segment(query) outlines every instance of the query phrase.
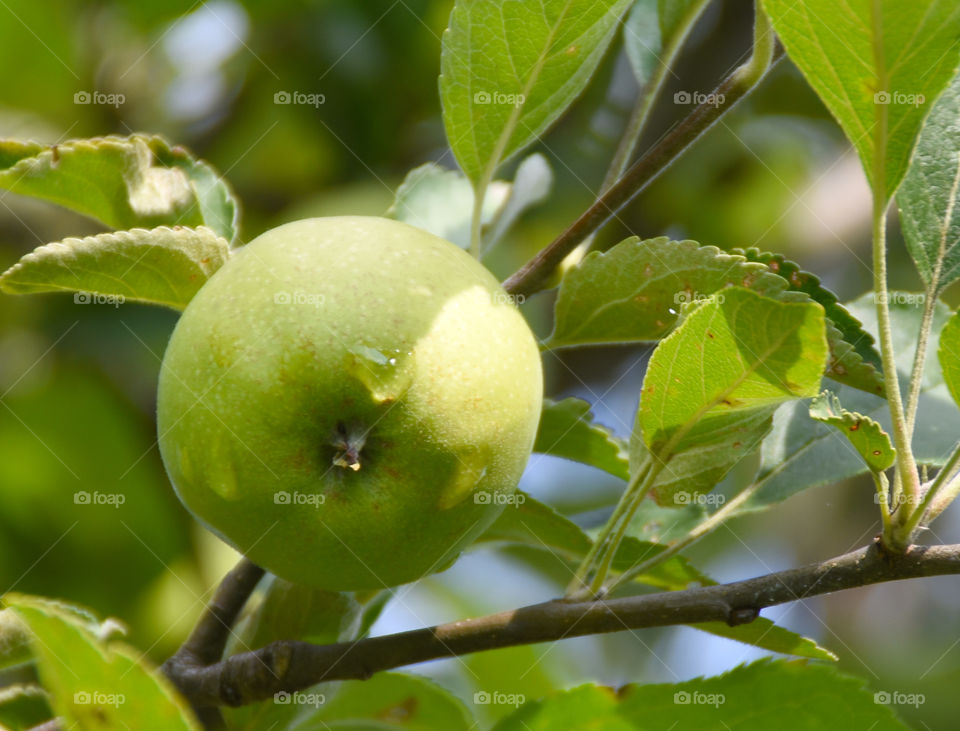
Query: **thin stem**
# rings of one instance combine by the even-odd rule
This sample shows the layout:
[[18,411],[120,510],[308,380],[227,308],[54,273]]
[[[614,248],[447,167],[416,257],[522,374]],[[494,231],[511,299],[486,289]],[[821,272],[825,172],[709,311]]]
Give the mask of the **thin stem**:
[[624,513],[630,506],[633,493],[653,465],[649,459],[641,465],[636,474],[632,476],[613,512],[599,533],[590,549],[581,562],[573,579],[567,587],[566,594],[569,597],[582,591],[586,585],[588,576],[597,557],[609,539],[614,528]]
[[731,500],[701,522],[680,539],[668,546],[665,550],[622,573],[606,587],[606,594],[612,593],[616,588],[649,571],[680,552],[717,528],[730,518],[735,516],[740,508],[759,489],[760,483],[753,483],[742,490]]
[[932,327],[933,315],[941,286],[942,269],[945,256],[957,193],[960,188],[960,154],[958,154],[958,165],[952,184],[940,233],[937,255],[925,292],[924,308],[911,377],[906,412],[906,423],[908,433],[912,440],[915,424],[915,420],[922,384],[922,379],[929,337]]
[[473,257],[479,261],[482,254],[482,222],[483,206],[487,188],[489,184],[489,177],[485,177],[485,179],[480,181],[474,189],[474,200],[471,221],[470,252]]
[[[890,411],[897,454],[897,467],[902,494],[895,483],[894,497],[896,501],[916,504],[919,487],[919,478],[907,428],[900,391],[894,351],[887,282],[886,255],[886,211],[885,194],[876,190],[874,198],[873,229],[873,259],[875,302],[887,399]],[[911,515],[909,511],[898,512],[897,517],[901,524]],[[907,544],[898,542],[890,548],[902,548]],[[896,532],[899,537],[910,539],[901,532]]]
[[605,554],[590,586],[590,594],[595,597],[599,595],[610,571],[614,560],[634,514],[652,488],[657,478],[665,466],[662,462],[656,466],[652,465],[646,476],[636,489],[630,498],[629,503],[612,540],[605,550]]
[[608,190],[626,171],[635,152],[647,123],[655,101],[659,96],[667,76],[671,72],[675,62],[692,28],[710,0],[697,0],[688,9],[666,47],[662,49],[656,68],[641,89],[602,185],[601,192]]
[[552,242],[504,282],[504,287],[509,293],[529,295],[542,289],[550,275],[569,253],[607,221],[674,162],[692,143],[698,139],[761,81],[773,63],[782,53],[775,45],[768,18],[759,10],[756,18],[754,48],[750,59],[725,78],[715,90],[709,101],[698,106],[654,147],[642,156],[574,222]]
[[924,306],[911,375],[905,415],[906,430],[911,439],[914,431],[916,413],[922,387],[923,375],[928,344],[937,297],[935,288],[928,287],[926,291]]
[[882,523],[882,530],[885,542],[889,543],[892,538],[892,528],[891,515],[889,509],[889,483],[885,472],[872,472],[871,473],[875,483],[877,499],[880,508]]
[[925,515],[939,493],[946,485],[950,484],[952,476],[960,465],[960,444],[958,444],[943,467],[937,474],[917,508],[909,513],[908,519],[902,524],[901,535],[908,540],[913,533],[923,520]]
[[187,664],[210,665],[221,659],[232,628],[243,607],[265,572],[245,557],[224,577],[213,598],[188,638],[172,657],[164,663],[163,670],[168,676],[178,665]]

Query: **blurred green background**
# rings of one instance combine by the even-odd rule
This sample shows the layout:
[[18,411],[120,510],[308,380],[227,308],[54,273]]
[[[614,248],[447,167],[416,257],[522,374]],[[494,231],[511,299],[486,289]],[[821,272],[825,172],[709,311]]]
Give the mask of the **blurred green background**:
[[[160,133],[209,160],[230,180],[243,204],[242,241],[280,223],[311,215],[384,213],[406,171],[429,160],[454,167],[445,139],[437,94],[440,40],[453,0],[212,2],[89,2],[6,0],[0,6],[0,135],[48,142],[136,131]],[[70,295],[0,299],[0,588],[67,598],[128,622],[132,642],[160,662],[178,645],[234,554],[187,516],[168,484],[155,446],[154,397],[159,364],[176,315],[143,306],[76,305]],[[688,237],[724,248],[753,246],[783,252],[818,274],[845,300],[869,289],[869,195],[856,158],[796,70],[784,61],[755,95],[736,109],[602,232],[601,246],[628,235]],[[897,709],[920,728],[947,728],[960,710],[960,623],[956,578],[937,578],[865,589],[764,612],[787,626],[817,638],[840,655],[842,668],[866,678],[874,689],[927,695],[923,707]],[[752,649],[685,629],[630,633],[494,652],[417,667],[470,700],[477,689],[537,697],[550,688],[591,680],[609,683],[671,681],[718,672],[760,655]],[[867,543],[878,529],[870,484],[856,482],[802,494],[768,513],[740,520],[695,547],[691,556],[719,581],[740,578],[823,558]],[[614,44],[590,90],[536,148],[548,158],[556,175],[552,199],[529,214],[488,263],[504,277],[568,224],[592,199],[637,91],[619,43]],[[468,555],[449,572],[400,589],[374,632],[393,631],[555,597],[564,577],[534,570],[532,556],[484,549]],[[708,91],[747,51],[751,20],[750,3],[715,0],[695,30],[640,147],[649,147],[689,108],[672,102],[676,91]],[[545,357],[549,395],[587,397],[601,421],[626,436],[639,395],[645,348],[604,348]],[[522,487],[588,526],[598,524],[622,485],[596,471],[534,456]],[[0,267],[5,268],[38,244],[98,231],[93,221],[0,191]],[[893,226],[893,287],[917,288],[917,278]],[[525,311],[540,334],[549,330],[550,293],[527,302]],[[938,521],[931,542],[960,539],[956,510]],[[125,495],[120,507],[75,503],[80,491]],[[324,95],[317,106],[274,103],[277,92]],[[122,104],[78,103],[84,93],[123,94]],[[484,705],[474,709],[491,719],[512,709]]]

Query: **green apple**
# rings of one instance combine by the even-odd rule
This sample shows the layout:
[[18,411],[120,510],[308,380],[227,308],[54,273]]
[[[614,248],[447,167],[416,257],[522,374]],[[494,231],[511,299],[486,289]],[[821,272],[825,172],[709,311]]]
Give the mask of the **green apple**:
[[528,325],[492,275],[469,255],[447,241],[400,222],[370,217],[333,217],[298,221],[272,229],[241,249],[205,284],[186,308],[172,336],[161,369],[158,398],[158,427],[161,456],[180,499],[204,524],[259,565],[290,581],[333,590],[378,589],[407,582],[444,568],[497,517],[515,489],[532,448],[542,401],[542,369],[537,345]]

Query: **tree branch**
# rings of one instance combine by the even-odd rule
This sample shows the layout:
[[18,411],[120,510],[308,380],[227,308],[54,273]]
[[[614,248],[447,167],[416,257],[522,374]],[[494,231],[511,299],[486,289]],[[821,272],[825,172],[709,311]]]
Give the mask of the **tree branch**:
[[174,656],[164,664],[164,670],[169,665],[184,662],[194,665],[210,665],[220,660],[226,646],[231,629],[244,605],[258,583],[265,573],[263,569],[244,558],[224,577],[213,599],[187,639]]
[[503,282],[504,289],[511,294],[530,295],[540,290],[551,274],[569,253],[582,241],[594,233],[674,162],[685,150],[754,88],[784,52],[778,43],[775,50],[772,35],[766,38],[768,45],[763,48],[756,48],[750,59],[727,76],[707,99],[696,108],[629,168],[618,181],[605,190],[587,210],[553,241],[516,272]]
[[[180,684],[180,679],[198,667],[210,667],[221,660],[232,628],[245,604],[258,583],[265,573],[263,569],[244,558],[223,578],[213,598],[188,638],[173,656],[164,663],[160,670],[182,691],[186,690]],[[224,727],[224,722],[216,706],[221,703],[205,703],[190,693],[185,692],[201,724],[208,729],[219,729]]]
[[894,580],[960,573],[960,545],[927,547],[913,546],[901,555],[888,554],[876,544],[815,564],[728,584],[593,602],[552,601],[487,616],[353,642],[321,646],[299,641],[278,641],[252,652],[239,654],[212,665],[182,663],[164,666],[174,683],[196,705],[242,705],[272,697],[276,692],[301,690],[322,681],[369,678],[375,672],[426,661],[486,650],[631,629],[721,621],[734,625],[753,621],[763,608],[821,594]]

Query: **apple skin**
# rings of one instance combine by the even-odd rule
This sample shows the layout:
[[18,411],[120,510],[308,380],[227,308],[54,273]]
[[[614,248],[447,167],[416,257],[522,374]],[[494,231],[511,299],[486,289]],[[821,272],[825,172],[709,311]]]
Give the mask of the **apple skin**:
[[342,591],[378,589],[408,582],[446,567],[496,519],[516,486],[532,449],[542,403],[542,368],[537,344],[526,322],[492,275],[456,245],[407,224],[374,217],[331,217],[296,221],[266,232],[241,249],[203,286],[182,314],[168,345],[159,379],[157,419],[161,456],[179,498],[201,522],[254,562],[285,579],[315,587]]

